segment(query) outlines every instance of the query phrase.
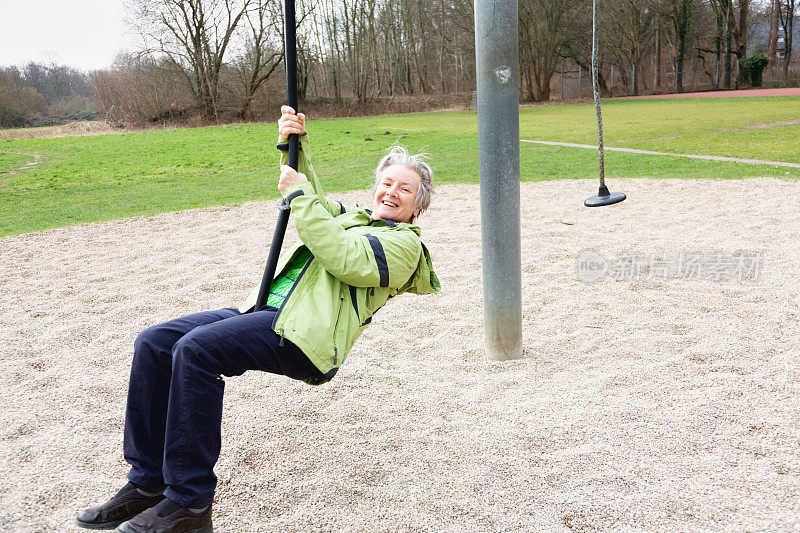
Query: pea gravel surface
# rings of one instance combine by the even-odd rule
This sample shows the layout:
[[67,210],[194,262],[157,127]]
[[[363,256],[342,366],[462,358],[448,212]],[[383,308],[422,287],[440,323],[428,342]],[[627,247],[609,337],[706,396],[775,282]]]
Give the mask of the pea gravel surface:
[[[484,357],[479,192],[478,186],[441,186],[420,224],[443,287],[439,296],[397,296],[376,315],[333,382],[319,388],[257,371],[226,379],[222,454],[216,468],[219,481],[213,512],[215,529],[221,532],[304,531],[800,531],[800,222],[800,182],[769,179],[698,181],[615,180],[611,188],[628,193],[626,202],[602,209],[583,208],[582,201],[598,189],[594,181],[561,181],[522,184],[523,359],[492,362]],[[0,531],[75,532],[74,514],[106,499],[123,484],[122,431],[133,340],[147,326],[196,311],[238,305],[259,280],[277,211],[276,200],[76,226],[0,239]],[[347,205],[370,200],[366,191],[335,195]],[[499,211],[491,223],[514,216]],[[292,225],[287,242],[297,242]]]

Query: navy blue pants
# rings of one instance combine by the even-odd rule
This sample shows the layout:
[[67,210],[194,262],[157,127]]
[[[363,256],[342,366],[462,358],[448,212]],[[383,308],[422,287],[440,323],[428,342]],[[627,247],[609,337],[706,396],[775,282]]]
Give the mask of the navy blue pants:
[[128,479],[139,486],[155,489],[165,488],[165,496],[185,507],[203,507],[212,501],[217,479],[212,470],[220,454],[224,383],[222,376],[240,375],[249,370],[259,370],[301,379],[321,376],[320,372],[298,347],[274,333],[270,327],[275,316],[274,308],[244,315],[235,309],[228,308],[189,315],[147,328],[136,338],[128,393],[124,434],[124,458],[131,466]]

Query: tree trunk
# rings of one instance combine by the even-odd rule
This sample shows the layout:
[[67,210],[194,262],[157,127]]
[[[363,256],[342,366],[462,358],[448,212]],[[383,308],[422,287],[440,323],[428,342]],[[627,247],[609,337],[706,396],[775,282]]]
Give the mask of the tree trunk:
[[[739,0],[739,18],[735,33],[737,58],[740,63],[747,57],[747,23],[749,11],[750,0]],[[749,83],[745,69],[739,68],[737,78],[737,87],[747,86]]]
[[534,87],[535,94],[534,100],[541,102],[549,101],[550,97],[550,82],[552,75],[548,73],[540,72],[536,72]]
[[783,68],[784,80],[787,80],[789,68],[791,61],[793,44],[792,40],[793,34],[793,21],[795,14],[796,0],[783,0],[781,12],[781,22],[783,27],[784,43],[784,57]]
[[732,0],[725,0],[721,3],[725,6],[724,11],[725,22],[726,26],[725,31],[725,64],[724,87],[726,90],[731,88],[732,74],[732,55],[733,19]]
[[716,26],[716,31],[714,41],[715,46],[716,72],[714,84],[715,89],[719,90],[719,69],[722,57],[724,34],[724,23],[723,14],[719,7],[715,10]]
[[655,26],[655,60],[654,69],[655,69],[653,93],[657,93],[658,89],[661,85],[661,58],[662,52],[661,45],[660,20],[656,19]]
[[439,62],[440,88],[440,93],[444,95],[447,91],[445,77],[445,70],[444,66],[445,62],[446,45],[445,32],[446,23],[445,10],[445,5],[444,0],[440,0],[440,39]]
[[790,0],[791,10],[789,11],[790,15],[787,25],[785,41],[786,54],[786,58],[784,66],[785,74],[785,80],[788,76],[788,68],[791,62],[793,51],[793,25],[795,1],[794,0]]
[[691,20],[691,0],[681,0],[676,22],[676,48],[677,84],[678,92],[684,92],[683,85],[683,74]]
[[770,26],[768,40],[767,58],[772,64],[776,59],[779,24],[779,16],[781,0],[771,0],[770,13]]

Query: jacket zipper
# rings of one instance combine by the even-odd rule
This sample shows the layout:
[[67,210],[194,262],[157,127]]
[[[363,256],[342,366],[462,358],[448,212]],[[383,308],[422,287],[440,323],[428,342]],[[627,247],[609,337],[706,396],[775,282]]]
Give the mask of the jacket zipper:
[[336,334],[338,327],[339,320],[341,315],[344,304],[344,297],[340,291],[340,303],[334,328],[333,335],[334,360],[334,365],[338,367],[338,350],[336,344]]

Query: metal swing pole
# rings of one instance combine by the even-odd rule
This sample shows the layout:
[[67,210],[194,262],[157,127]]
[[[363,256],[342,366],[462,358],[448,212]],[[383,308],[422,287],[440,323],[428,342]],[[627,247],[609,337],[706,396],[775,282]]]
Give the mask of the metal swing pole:
[[478,102],[479,166],[481,209],[485,347],[488,357],[497,361],[522,358],[520,202],[519,109],[518,0],[475,0],[476,67]]
[[[286,69],[286,80],[287,104],[298,113],[297,90],[296,32],[295,0],[284,0],[285,15],[284,20],[285,51],[284,58]],[[254,311],[258,311],[267,301],[287,227],[290,213],[290,208],[284,200],[279,207],[279,213],[268,255],[267,261]],[[299,148],[299,134],[290,134],[288,141],[288,165],[295,170],[298,170]]]

